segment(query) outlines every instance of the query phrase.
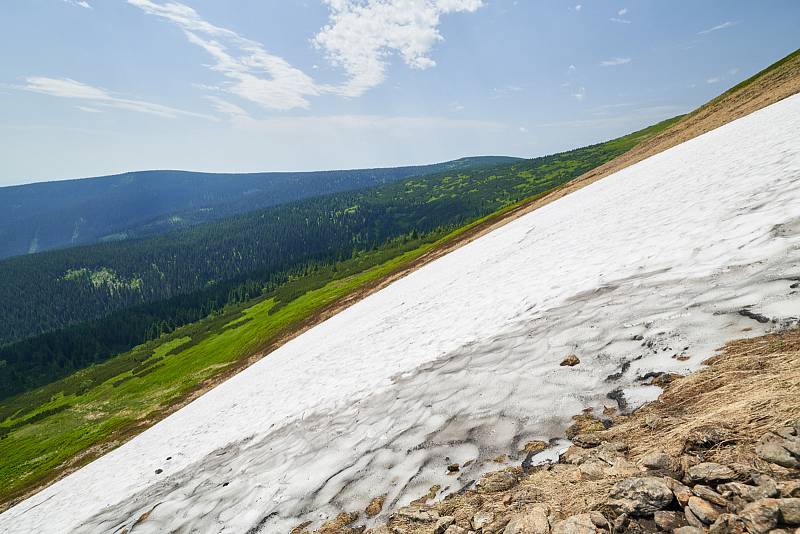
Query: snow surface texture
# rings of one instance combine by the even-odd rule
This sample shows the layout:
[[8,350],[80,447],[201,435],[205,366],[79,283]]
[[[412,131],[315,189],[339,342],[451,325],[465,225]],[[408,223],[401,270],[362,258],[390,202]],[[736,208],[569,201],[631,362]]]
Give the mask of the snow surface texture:
[[[640,380],[649,371],[690,371],[727,341],[798,323],[800,292],[789,288],[800,276],[800,96],[795,96],[617,173],[527,215],[434,262],[317,326],[121,447],[1,515],[0,532],[117,532],[125,528],[138,532],[285,532],[306,518],[317,521],[343,510],[363,510],[371,498],[388,492],[384,513],[424,494],[435,483],[450,493],[496,465],[490,459],[504,452],[519,462],[518,451],[527,440],[561,437],[570,417],[585,408],[616,404],[606,394],[620,389],[631,407],[655,397],[659,391]],[[476,460],[457,477],[446,475],[446,464]],[[582,360],[576,367],[560,367],[560,361],[572,352]]]

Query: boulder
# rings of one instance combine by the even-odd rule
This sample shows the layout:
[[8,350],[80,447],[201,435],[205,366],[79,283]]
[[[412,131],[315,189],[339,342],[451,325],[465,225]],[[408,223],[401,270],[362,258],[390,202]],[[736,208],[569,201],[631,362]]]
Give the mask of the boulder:
[[664,481],[671,490],[679,504],[684,508],[687,504],[689,499],[693,494],[691,488],[670,477],[665,477]]
[[693,487],[692,491],[694,495],[703,499],[715,505],[722,507],[726,507],[729,503],[724,497],[712,489],[710,487],[698,484]]
[[791,526],[800,525],[800,498],[785,498],[783,499],[779,499],[779,505],[782,521]]
[[669,469],[671,465],[671,460],[668,454],[661,451],[654,451],[647,454],[640,459],[639,464],[644,468],[658,470]]
[[451,525],[445,532],[444,534],[466,534],[471,531],[469,531],[466,529],[456,525]]
[[549,511],[547,507],[542,505],[532,507],[532,508],[524,513],[518,514],[512,517],[506,527],[502,534],[550,534],[550,525],[548,517]]
[[700,521],[706,525],[714,523],[723,511],[722,509],[697,496],[692,496],[689,500],[687,506],[691,511]]
[[776,527],[780,519],[781,513],[779,500],[771,498],[764,498],[747,505],[742,511],[740,515],[749,531],[755,534],[765,534]]
[[663,479],[655,477],[643,477],[626,479],[616,484],[611,490],[608,504],[621,512],[633,515],[648,515],[667,507],[673,501],[673,492]]
[[800,468],[800,438],[789,435],[786,437],[777,433],[769,432],[761,437],[755,448],[757,454],[762,460],[788,468]]
[[671,532],[678,528],[686,525],[686,521],[684,515],[674,511],[658,511],[654,513],[654,522],[659,529],[666,532]]
[[557,523],[553,527],[552,534],[597,534],[608,531],[608,523],[602,515],[596,512],[575,515]]
[[743,520],[739,517],[733,514],[721,514],[717,520],[709,527],[709,534],[743,534],[747,531]]
[[689,480],[696,483],[703,483],[726,482],[734,479],[736,476],[735,472],[730,468],[721,464],[710,462],[703,462],[688,468],[687,473]]
[[516,476],[512,473],[506,470],[489,473],[483,476],[476,486],[479,493],[495,493],[505,491],[513,487],[517,482]]

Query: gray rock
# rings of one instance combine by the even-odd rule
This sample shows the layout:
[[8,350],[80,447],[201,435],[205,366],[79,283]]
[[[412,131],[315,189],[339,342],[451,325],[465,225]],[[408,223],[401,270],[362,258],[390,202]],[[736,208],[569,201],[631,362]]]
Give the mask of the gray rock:
[[476,530],[480,530],[494,521],[495,517],[494,513],[487,511],[482,511],[475,514],[472,519],[472,525]]
[[746,530],[744,522],[741,518],[733,514],[722,514],[711,526],[709,529],[709,534],[744,534]]
[[679,504],[684,508],[687,504],[689,499],[693,494],[691,488],[670,477],[665,477],[664,480],[673,493]]
[[643,456],[640,461],[640,465],[648,469],[669,469],[671,465],[671,459],[666,453],[658,451],[654,451]]
[[765,497],[778,497],[780,493],[776,481],[772,478],[762,473],[757,473],[752,475],[752,480],[758,485],[759,489],[763,492]]
[[435,510],[429,509],[420,509],[412,507],[406,507],[397,511],[396,516],[414,521],[425,522],[432,522],[438,520],[439,516]]
[[632,515],[648,515],[667,507],[673,501],[673,492],[663,479],[655,477],[643,477],[626,479],[616,484],[610,492],[611,499],[608,504],[622,512]]
[[753,502],[760,499],[768,497],[768,496],[762,487],[749,485],[739,482],[729,482],[717,486],[717,489],[725,499],[730,499],[733,497],[739,497],[748,502]]
[[445,530],[446,532],[450,526],[454,524],[455,519],[451,516],[442,516],[436,523],[434,530],[434,534],[444,534]]
[[779,499],[779,504],[782,520],[785,523],[793,526],[800,525],[800,498],[787,498],[783,499]]
[[693,526],[685,526],[679,528],[675,530],[673,534],[704,534],[704,530],[702,528],[698,528]]
[[545,505],[538,505],[523,513],[513,516],[505,528],[503,534],[550,534],[550,523],[548,518],[549,510]]
[[494,493],[504,491],[509,489],[517,483],[517,479],[513,474],[508,471],[496,471],[498,472],[489,473],[483,476],[476,486],[479,493]]
[[456,525],[451,525],[445,532],[444,534],[466,534],[471,531],[469,531],[466,529]]
[[722,509],[697,496],[693,496],[689,499],[687,507],[700,521],[706,525],[714,523],[723,511]]
[[721,495],[709,487],[707,486],[698,484],[691,489],[695,496],[699,497],[715,505],[722,507],[728,506],[728,501]]
[[800,438],[793,436],[785,437],[776,433],[770,432],[763,435],[757,444],[755,449],[756,453],[762,460],[788,468],[800,468]]
[[734,479],[736,475],[734,471],[728,467],[717,463],[709,462],[704,462],[688,468],[687,475],[692,482],[701,483],[726,482]]
[[[552,534],[597,534],[603,532],[607,525],[607,523],[601,514],[595,512],[572,516],[555,524],[552,530]],[[600,525],[596,524],[600,521]]]
[[780,507],[778,499],[766,498],[747,505],[742,511],[740,515],[749,531],[755,534],[765,534],[776,527],[780,519]]
[[792,497],[800,497],[800,480],[796,480],[794,481],[788,481],[779,483],[778,485],[780,496],[785,498]]
[[658,511],[654,513],[654,522],[659,529],[666,532],[671,532],[676,529],[686,525],[685,515],[672,511]]
[[687,505],[684,509],[684,515],[687,522],[690,526],[704,529],[705,525],[692,511]]
[[590,449],[598,446],[602,443],[602,439],[594,433],[578,433],[572,440],[575,444],[583,448]]

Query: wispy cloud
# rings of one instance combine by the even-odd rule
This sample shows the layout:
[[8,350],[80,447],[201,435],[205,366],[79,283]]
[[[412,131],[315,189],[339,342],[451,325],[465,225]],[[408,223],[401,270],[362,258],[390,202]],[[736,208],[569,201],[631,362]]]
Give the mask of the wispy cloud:
[[576,4],[573,9],[577,12],[580,12],[582,9],[582,5],[580,4]]
[[84,109],[85,110],[100,107],[115,108],[169,118],[175,118],[179,116],[185,116],[215,120],[213,116],[183,110],[113,94],[104,89],[95,87],[67,78],[29,77],[25,79],[25,85],[16,86],[17,89],[61,98],[76,99],[96,107]]
[[77,105],[76,108],[87,113],[95,113],[95,114],[99,113],[103,113],[103,111],[99,109],[86,106]]
[[87,9],[92,9],[92,7],[87,1],[83,0],[63,0],[64,2],[69,4],[75,6]]
[[579,87],[576,92],[572,94],[573,98],[574,98],[579,101],[582,101],[586,99],[587,93],[585,87]]
[[698,32],[698,35],[702,35],[707,34],[724,29],[729,28],[737,24],[736,22],[726,21],[726,22]]
[[512,85],[501,87],[495,87],[492,92],[490,99],[496,100],[501,99],[509,98],[518,93],[519,93],[525,90],[522,87]]
[[623,8],[617,11],[617,16],[610,18],[610,21],[617,23],[624,24],[631,24],[632,21],[623,17],[627,14],[628,10],[627,8]]
[[600,65],[606,67],[611,66],[615,66],[627,64],[631,62],[631,58],[615,57],[607,60],[601,61]]
[[617,15],[621,17],[627,14],[628,10],[627,8],[621,8],[617,13]]
[[337,85],[319,83],[310,76],[284,59],[267,51],[262,44],[205,20],[191,7],[177,2],[160,3],[152,0],[126,0],[151,15],[166,19],[181,28],[189,41],[205,50],[215,61],[209,68],[227,78],[219,89],[265,108],[278,110],[305,109],[310,107],[310,97],[328,94],[357,97],[385,81],[388,58],[395,53],[412,69],[427,69],[436,65],[429,54],[434,44],[443,39],[438,29],[441,16],[450,13],[475,11],[483,5],[483,0],[373,0],[366,2],[359,0],[323,0],[330,9],[329,23],[320,30],[311,42],[325,53],[331,63],[342,68],[348,77],[344,83]]
[[347,96],[358,96],[383,82],[386,78],[387,58],[396,52],[411,69],[424,70],[437,65],[429,55],[434,45],[443,39],[438,29],[442,15],[458,12],[474,12],[484,5],[482,0],[374,0],[367,2],[360,0],[324,0],[331,10],[329,22],[313,39],[313,43],[326,54],[331,63],[344,69],[350,78],[336,91]]

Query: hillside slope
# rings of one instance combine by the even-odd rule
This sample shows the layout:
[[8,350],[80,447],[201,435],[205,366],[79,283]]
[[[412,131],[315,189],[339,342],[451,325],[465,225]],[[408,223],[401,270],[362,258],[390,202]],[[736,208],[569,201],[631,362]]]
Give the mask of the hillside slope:
[[[285,532],[302,520],[363,508],[376,493],[388,493],[384,514],[438,484],[441,492],[453,491],[488,469],[487,462],[501,453],[515,455],[523,442],[560,436],[572,415],[585,408],[601,408],[612,391],[630,407],[657,396],[658,388],[641,385],[636,379],[650,371],[690,371],[726,340],[797,322],[792,315],[800,304],[800,295],[789,288],[797,271],[794,253],[800,244],[800,140],[800,97],[795,96],[643,161],[521,217],[422,268],[310,330],[126,444],[0,516],[0,527],[10,531],[116,530],[159,531],[178,529]],[[559,367],[560,360],[572,352],[582,360],[577,367]],[[455,478],[446,473],[450,462],[470,465]]]
[[488,156],[466,158],[437,164],[388,168],[306,172],[282,172],[227,174],[164,170],[133,172],[111,176],[30,184],[0,188],[0,258],[64,247],[119,240],[161,233],[178,228],[309,197],[364,188],[416,176],[446,171],[452,172],[515,162],[518,158]]

